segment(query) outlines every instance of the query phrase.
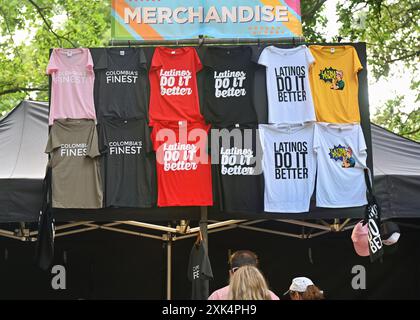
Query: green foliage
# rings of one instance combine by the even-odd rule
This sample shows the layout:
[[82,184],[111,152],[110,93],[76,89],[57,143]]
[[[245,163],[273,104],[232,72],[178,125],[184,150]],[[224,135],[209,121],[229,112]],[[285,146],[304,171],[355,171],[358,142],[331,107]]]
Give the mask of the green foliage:
[[[110,37],[110,0],[9,0],[0,2],[0,116],[13,107],[22,99],[29,98],[40,100],[48,100],[48,78],[45,74],[50,48],[57,47],[96,47],[106,45]],[[339,0],[337,6],[341,27],[336,34],[348,41],[364,41],[368,43],[368,62],[372,69],[374,78],[388,77],[391,65],[400,60],[410,72],[407,76],[411,77],[411,90],[419,92],[420,80],[416,78],[418,74],[420,33],[420,2],[409,0]],[[401,134],[418,139],[418,133],[409,134],[415,131],[420,121],[418,109],[409,114],[402,113],[403,97],[388,101],[375,118],[375,122]],[[302,21],[305,38],[309,42],[327,42],[325,32],[328,19],[325,13],[325,0],[301,0]],[[23,43],[18,41],[18,34],[23,32],[29,39]],[[420,97],[418,93],[416,103],[420,102]]]
[[420,142],[420,107],[408,113],[404,111],[404,96],[398,96],[394,99],[388,100],[385,104],[375,115],[373,121],[374,123],[386,128],[391,131],[398,134],[402,135],[410,139]]
[[302,25],[303,29],[303,33],[307,42],[326,42],[326,38],[322,31],[326,27],[328,20],[326,16],[324,11],[325,7],[324,4],[327,0],[319,0],[315,1],[311,0],[301,0]]
[[337,6],[339,16],[339,20],[342,24],[340,31],[340,35],[351,41],[364,41],[368,43],[368,62],[372,67],[373,74],[376,79],[389,76],[390,66],[397,61],[402,61],[406,68],[410,69],[414,75],[418,69],[418,65],[420,53],[420,29],[419,25],[420,21],[420,1],[404,0],[395,1],[389,0],[352,0],[350,1],[342,1]]
[[[28,97],[40,100],[48,100],[48,78],[45,73],[49,55],[49,49],[55,47],[93,47],[106,45],[110,37],[110,0],[30,0],[24,1],[16,0],[0,1],[0,70],[0,115],[11,109],[21,100]],[[29,35],[29,39],[22,43],[18,42],[18,34],[23,32]]]

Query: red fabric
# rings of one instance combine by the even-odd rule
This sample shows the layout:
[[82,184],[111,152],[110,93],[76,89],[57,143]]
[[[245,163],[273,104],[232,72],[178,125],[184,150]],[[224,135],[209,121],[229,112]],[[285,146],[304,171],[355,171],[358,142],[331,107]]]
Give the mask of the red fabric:
[[211,170],[210,156],[207,152],[207,145],[209,125],[197,123],[187,125],[184,121],[180,126],[178,122],[159,122],[153,127],[152,136],[153,145],[156,152],[157,162],[158,198],[158,206],[162,207],[167,206],[209,206],[213,205]]
[[195,49],[191,47],[179,48],[173,48],[159,47],[155,49],[149,73],[149,77],[151,89],[149,112],[150,125],[154,126],[156,122],[163,121],[177,121],[182,120],[192,122],[204,122],[204,119],[200,112],[196,73],[202,69],[202,65]]

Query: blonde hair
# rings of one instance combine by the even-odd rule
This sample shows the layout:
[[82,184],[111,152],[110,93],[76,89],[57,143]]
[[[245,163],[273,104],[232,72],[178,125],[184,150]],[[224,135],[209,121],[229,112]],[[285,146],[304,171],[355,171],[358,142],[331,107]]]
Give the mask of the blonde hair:
[[260,271],[254,266],[249,265],[245,265],[237,269],[233,274],[230,279],[229,292],[229,300],[272,300],[269,292],[268,286],[264,277]]
[[309,285],[306,290],[305,292],[301,292],[291,291],[290,294],[292,298],[295,297],[299,296],[300,298],[300,300],[323,300],[324,298],[323,292],[316,286],[314,285]]

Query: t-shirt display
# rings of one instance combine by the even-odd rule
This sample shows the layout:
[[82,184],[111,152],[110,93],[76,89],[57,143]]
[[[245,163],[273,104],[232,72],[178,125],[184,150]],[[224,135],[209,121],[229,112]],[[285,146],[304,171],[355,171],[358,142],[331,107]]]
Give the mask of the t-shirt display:
[[316,169],[316,160],[313,148],[314,124],[300,125],[291,126],[273,125],[259,125],[261,142],[263,149],[263,168],[265,184],[264,201],[265,212],[295,213],[304,212],[309,212],[310,203],[310,199],[314,189]]
[[151,207],[153,204],[153,194],[156,187],[155,176],[154,156],[150,136],[149,128],[145,120],[127,119],[108,119],[104,118],[99,125],[99,140],[100,150],[103,155],[101,164],[104,172],[105,198],[105,207],[136,207],[140,208]]
[[255,127],[240,126],[240,127],[222,129],[218,131],[212,131],[217,133],[211,143],[213,152],[212,158],[217,160],[213,165],[213,182],[214,194],[221,211],[228,212],[263,212],[264,208],[263,200],[264,188],[264,182],[262,172],[262,166],[261,162],[262,150],[259,142],[258,131]]
[[101,208],[103,198],[99,165],[99,160],[98,137],[95,122],[94,120],[80,119],[57,119],[52,126],[45,152],[50,154],[50,158],[49,165],[52,169],[52,208],[79,208],[90,209]]
[[[363,170],[366,166],[367,149],[360,123],[358,73],[362,68],[356,49],[363,48],[361,58],[365,61],[364,47],[359,45],[303,45],[278,47],[271,45],[262,48],[250,45],[190,47],[133,47],[52,49],[46,73],[50,75],[50,134],[45,152],[49,154],[52,177],[52,208],[86,209],[111,208],[142,208],[180,206],[213,206],[210,214],[250,215],[260,213],[308,213],[316,183],[316,206],[328,208],[359,207],[367,203]],[[190,207],[185,214],[195,214],[196,210]],[[361,78],[365,84],[366,74],[362,71]],[[139,210],[148,214],[155,210]],[[257,62],[254,55],[261,52]]]
[[206,250],[204,240],[198,243],[193,245],[190,254],[188,268],[188,278],[192,283],[192,291],[191,300],[207,300],[209,293],[209,280],[213,279],[213,275],[209,257]]
[[159,121],[173,121],[204,122],[204,119],[200,112],[199,99],[196,73],[202,69],[202,64],[195,49],[190,47],[176,48],[157,47],[154,52],[149,73],[151,94],[149,108],[150,127]]
[[112,117],[125,119],[132,118],[147,119],[148,115],[148,76],[146,62],[146,58],[141,48],[109,48],[103,50],[104,58],[104,63],[95,66],[95,74],[96,78],[95,85],[95,101],[96,111],[98,119],[105,117]]
[[252,50],[250,46],[232,48],[212,47],[208,48],[203,59],[204,71],[204,102],[202,106],[203,114],[207,122],[211,123],[215,127],[227,127],[236,124],[257,124],[257,118],[253,102],[254,76],[257,65],[252,60]]
[[93,91],[94,91],[94,81],[95,77],[93,69],[93,61],[89,49],[84,48],[72,49],[68,49],[54,48],[52,52],[47,68],[46,73],[52,76],[51,98],[50,105],[49,125],[52,125],[55,119],[64,119],[68,118],[79,119],[96,119]]
[[346,45],[340,46],[329,46],[311,45],[310,49],[315,59],[315,62],[311,70],[310,76],[316,113],[317,121],[321,122],[340,123],[360,123],[360,116],[358,100],[358,73],[362,68],[361,64],[356,51],[354,47]]
[[287,49],[279,48],[272,46],[266,47],[261,54],[258,62],[266,67],[266,77],[268,101],[268,123],[300,123],[310,121],[315,121],[315,114],[309,78],[309,71],[314,59],[309,50],[304,44],[295,48]]
[[334,124],[320,123],[315,125],[314,142],[314,149],[317,154],[317,158],[318,170],[316,188],[316,202],[318,207],[328,207],[332,208],[351,207],[361,206],[367,204],[366,193],[366,187],[363,170],[366,166],[367,150],[363,133],[359,124]]
[[207,152],[207,145],[209,125],[199,123],[189,124],[185,122],[167,123],[161,122],[155,123],[152,132],[152,140],[154,148],[156,152],[158,189],[158,206],[209,206],[213,204],[212,190],[211,163],[210,157]]

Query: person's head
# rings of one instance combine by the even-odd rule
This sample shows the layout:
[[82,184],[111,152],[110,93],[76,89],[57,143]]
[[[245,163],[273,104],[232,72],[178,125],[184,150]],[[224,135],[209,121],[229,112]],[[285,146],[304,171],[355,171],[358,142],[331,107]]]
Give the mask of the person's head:
[[247,250],[240,250],[235,252],[231,255],[231,256],[229,260],[230,274],[231,275],[239,268],[243,266],[249,265],[258,268],[259,266],[259,261],[257,256],[254,252]]
[[341,70],[337,70],[336,73],[336,77],[338,81],[342,80],[343,78],[343,71]]
[[246,265],[240,267],[234,271],[230,279],[229,290],[229,300],[271,300],[271,298],[267,284],[265,279],[261,272],[254,266],[250,265]]
[[323,292],[316,286],[314,284],[309,278],[303,277],[298,277],[293,279],[289,289],[287,292],[290,296],[291,300],[320,300],[324,299]]

